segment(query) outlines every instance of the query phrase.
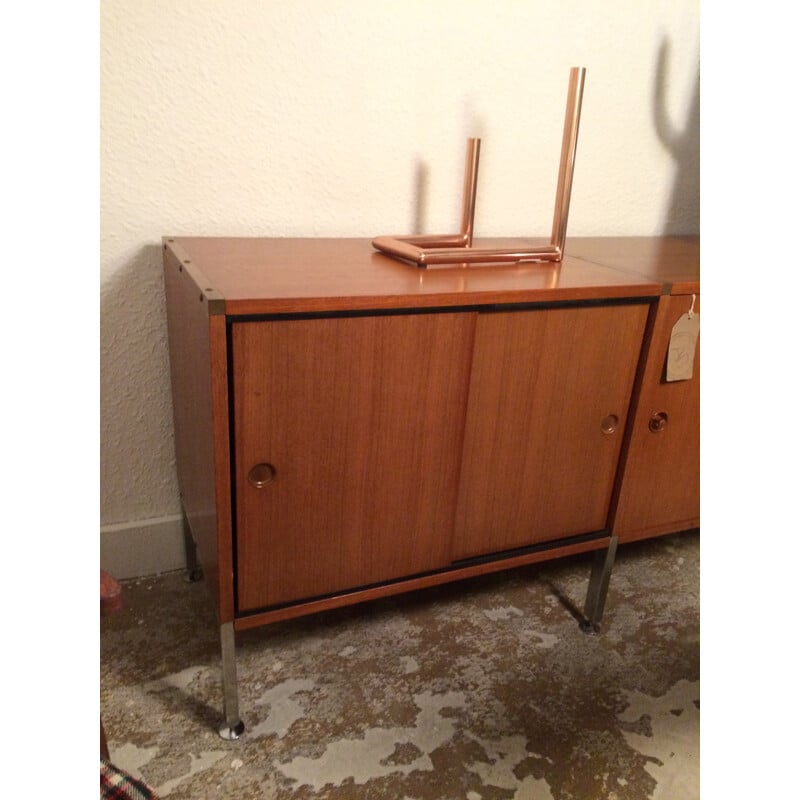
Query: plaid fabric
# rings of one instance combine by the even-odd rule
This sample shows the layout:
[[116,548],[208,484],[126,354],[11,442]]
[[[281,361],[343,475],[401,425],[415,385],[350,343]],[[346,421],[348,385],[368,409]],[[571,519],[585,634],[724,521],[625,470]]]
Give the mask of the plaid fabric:
[[100,800],[157,800],[155,793],[143,782],[135,778],[107,761],[101,759],[100,766]]

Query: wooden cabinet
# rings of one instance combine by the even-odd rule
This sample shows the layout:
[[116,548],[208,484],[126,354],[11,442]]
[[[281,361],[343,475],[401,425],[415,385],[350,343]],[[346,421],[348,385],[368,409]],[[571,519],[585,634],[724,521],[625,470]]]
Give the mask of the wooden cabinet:
[[596,239],[577,240],[572,250],[612,267],[641,275],[662,284],[662,295],[653,306],[633,399],[634,409],[618,473],[618,488],[612,505],[611,530],[621,543],[699,527],[700,523],[700,368],[699,337],[696,344],[692,377],[684,380],[666,381],[666,365],[671,333],[677,321],[691,310],[700,315],[699,244],[697,238]]
[[[690,258],[680,240],[572,240],[563,262],[420,270],[374,251],[367,240],[170,238],[163,242],[179,485],[188,528],[216,600],[221,630],[228,733],[239,727],[232,632],[334,607],[574,553],[593,551],[610,553],[590,595],[602,597],[617,540],[661,533],[697,523],[697,380],[664,387],[658,378],[666,330],[699,284],[667,282],[660,270]],[[670,416],[665,436],[646,432],[647,416],[663,408]],[[492,240],[489,247],[518,247],[516,240]],[[678,459],[687,470],[675,476]]]
[[[454,562],[605,529],[628,405],[647,315],[647,304],[498,312],[451,312],[237,322],[232,325],[232,370],[237,536],[236,584],[239,610],[249,611],[446,568]],[[248,476],[260,467],[267,480]]]
[[454,558],[466,558],[605,529],[631,392],[648,311],[646,304],[612,305],[482,313],[478,317],[469,394],[454,552]]
[[[367,316],[235,323],[232,328],[237,542],[237,586],[240,610],[245,611],[332,593],[443,568],[449,564],[474,318],[473,314],[439,313],[415,315]],[[274,467],[274,478],[258,489],[248,479],[248,471],[261,462]]]
[[631,423],[630,440],[625,455],[612,527],[622,542],[698,527],[700,520],[700,401],[699,352],[695,358],[693,376],[689,379],[671,382],[666,381],[666,360],[671,332],[676,322],[692,308],[699,314],[699,296],[676,295],[662,297],[659,301],[642,371],[635,415]]

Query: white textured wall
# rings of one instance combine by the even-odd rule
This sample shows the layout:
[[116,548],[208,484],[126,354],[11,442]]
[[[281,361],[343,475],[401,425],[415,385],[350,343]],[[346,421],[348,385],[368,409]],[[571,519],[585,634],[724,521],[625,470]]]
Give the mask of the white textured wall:
[[162,234],[308,236],[450,231],[458,222],[465,138],[482,136],[476,228],[477,235],[549,235],[569,67],[585,66],[587,71],[569,235],[695,233],[699,231],[699,0],[644,2],[640,0],[533,2],[421,2],[417,0],[101,0],[101,520],[108,530],[162,521],[180,512],[174,466],[169,378],[159,241]]

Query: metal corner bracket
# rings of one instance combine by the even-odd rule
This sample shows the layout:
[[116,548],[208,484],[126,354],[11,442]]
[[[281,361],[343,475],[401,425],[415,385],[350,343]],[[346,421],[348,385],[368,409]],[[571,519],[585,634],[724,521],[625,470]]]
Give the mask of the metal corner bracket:
[[162,244],[164,250],[170,249],[178,269],[188,275],[199,291],[199,302],[207,304],[207,312],[209,316],[226,315],[226,304],[224,295],[211,285],[205,276],[191,260],[188,254],[179,243],[175,241],[174,237],[163,237]]

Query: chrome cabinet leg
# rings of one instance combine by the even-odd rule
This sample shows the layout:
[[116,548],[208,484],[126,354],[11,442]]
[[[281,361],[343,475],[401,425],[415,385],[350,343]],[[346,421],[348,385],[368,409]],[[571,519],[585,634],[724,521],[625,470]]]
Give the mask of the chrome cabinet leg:
[[224,715],[224,723],[218,731],[221,737],[227,740],[234,740],[239,738],[244,731],[244,724],[239,716],[238,697],[238,688],[235,657],[235,639],[233,621],[220,625],[220,633],[222,664],[223,695],[224,701],[223,711]]
[[584,613],[584,619],[580,624],[581,630],[587,633],[598,633],[604,610],[611,573],[614,564],[619,537],[613,536],[610,541],[607,549],[596,551],[585,602]]
[[196,547],[186,515],[184,513],[183,518],[183,532],[184,544],[187,567],[187,573],[185,579],[188,582],[195,582],[201,580],[203,576],[203,572],[197,560],[197,552]]

